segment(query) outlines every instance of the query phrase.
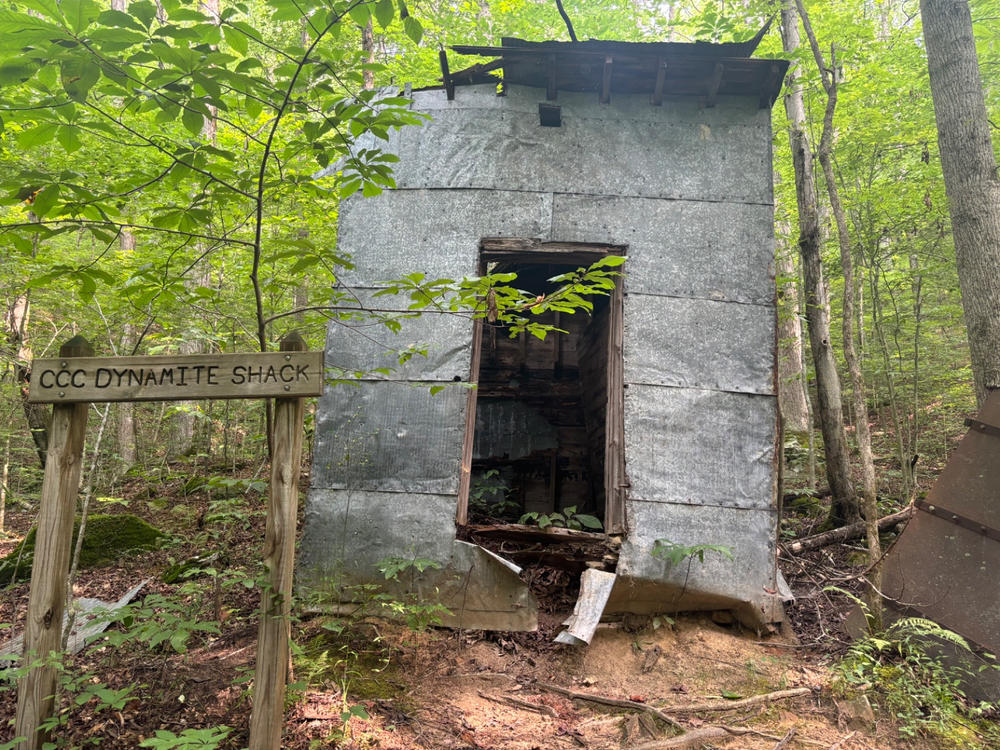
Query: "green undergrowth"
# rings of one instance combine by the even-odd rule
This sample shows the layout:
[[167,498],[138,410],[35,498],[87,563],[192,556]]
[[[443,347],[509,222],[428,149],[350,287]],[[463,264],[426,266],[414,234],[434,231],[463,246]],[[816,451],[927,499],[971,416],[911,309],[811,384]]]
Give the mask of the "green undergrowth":
[[[88,517],[80,554],[79,568],[91,568],[109,564],[126,552],[155,549],[167,535],[145,521],[131,514],[96,514]],[[31,573],[31,567],[35,551],[36,529],[32,528],[24,540],[5,557],[0,560],[0,586],[29,579]],[[73,539],[74,548],[79,529],[79,518],[74,522]]]

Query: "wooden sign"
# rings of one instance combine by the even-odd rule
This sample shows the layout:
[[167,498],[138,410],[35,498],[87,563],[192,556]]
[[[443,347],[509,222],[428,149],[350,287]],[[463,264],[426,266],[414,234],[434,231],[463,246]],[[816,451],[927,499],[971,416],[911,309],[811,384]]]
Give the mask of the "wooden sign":
[[28,401],[38,403],[106,402],[319,396],[323,388],[323,352],[282,351],[278,352],[177,356],[98,357],[73,357],[33,360]]

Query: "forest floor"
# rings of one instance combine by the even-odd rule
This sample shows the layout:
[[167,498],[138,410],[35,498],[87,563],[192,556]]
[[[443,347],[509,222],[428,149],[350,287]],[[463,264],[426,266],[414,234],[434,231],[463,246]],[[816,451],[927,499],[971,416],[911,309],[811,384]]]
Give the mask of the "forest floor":
[[[798,598],[788,611],[790,627],[781,635],[762,636],[709,613],[682,615],[658,628],[643,620],[602,625],[589,648],[562,646],[551,641],[575,599],[570,584],[559,575],[537,577],[546,581],[538,633],[498,633],[428,629],[418,632],[394,623],[304,615],[292,625],[296,651],[284,731],[283,748],[526,750],[556,748],[824,748],[831,749],[996,747],[971,720],[947,740],[919,729],[913,738],[900,733],[910,729],[881,708],[873,691],[874,714],[836,688],[834,666],[850,643],[841,626],[851,602],[841,595],[824,591],[824,580],[858,573],[862,559],[857,541],[783,560],[784,572]],[[143,617],[166,634],[182,633],[172,648],[170,638],[154,646],[135,638],[116,644],[102,637],[67,663],[67,675],[84,675],[61,698],[61,724],[54,733],[60,747],[135,748],[159,730],[179,734],[225,726],[233,729],[220,748],[246,746],[257,628],[254,562],[263,541],[264,501],[251,482],[228,488],[194,490],[196,469],[178,465],[164,468],[156,480],[136,478],[124,483],[120,497],[95,500],[96,512],[133,512],[174,537],[164,549],[124,557],[111,566],[80,571],[74,583],[74,595],[113,600],[141,581],[148,580],[137,600],[133,631]],[[206,575],[171,585],[160,580],[172,561],[219,550]],[[28,596],[27,582],[6,588],[0,600],[0,622],[21,629]],[[8,536],[0,538],[1,557],[29,530],[34,513],[13,507],[7,515]],[[807,500],[793,509],[784,533],[804,533],[818,520],[819,501]],[[0,749],[12,736],[15,692],[0,685]],[[545,685],[599,697],[632,701],[624,709],[572,698]],[[642,707],[659,709],[685,729],[686,745],[666,742],[679,732]],[[745,704],[742,699],[805,687],[800,695]],[[115,699],[95,687],[132,691]],[[108,630],[112,638],[124,631],[127,621]],[[356,715],[345,723],[341,714],[352,707]],[[690,705],[714,704],[696,712]],[[187,750],[216,746],[189,744]]]

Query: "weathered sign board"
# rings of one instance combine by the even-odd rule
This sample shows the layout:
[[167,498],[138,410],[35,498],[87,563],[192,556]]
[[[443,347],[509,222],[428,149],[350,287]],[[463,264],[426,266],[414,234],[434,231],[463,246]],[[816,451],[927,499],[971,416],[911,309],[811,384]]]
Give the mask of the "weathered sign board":
[[107,402],[319,396],[323,393],[323,352],[271,352],[177,356],[96,357],[36,359],[33,364],[28,401],[40,403]]

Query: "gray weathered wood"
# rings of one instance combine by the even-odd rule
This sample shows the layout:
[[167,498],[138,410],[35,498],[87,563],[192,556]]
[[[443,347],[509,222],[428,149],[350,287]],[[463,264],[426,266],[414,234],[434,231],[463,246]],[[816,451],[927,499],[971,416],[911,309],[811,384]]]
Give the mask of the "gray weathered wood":
[[623,533],[625,529],[625,493],[628,482],[625,473],[624,392],[624,371],[623,348],[624,329],[622,284],[619,278],[611,298],[608,342],[605,427],[605,487],[606,493],[605,528],[608,533]]
[[[268,571],[268,585],[262,592],[254,688],[254,697],[250,725],[250,750],[274,750],[280,747],[286,683],[288,674],[291,606],[296,518],[303,434],[304,400],[300,398],[280,398],[276,400],[273,426],[273,449],[269,505],[263,554],[264,564]],[[306,343],[294,332],[281,341],[281,352],[302,352]]]
[[70,362],[64,358],[38,359],[33,362],[29,401],[43,403],[104,402],[321,396],[323,385],[322,352],[295,351],[291,352],[221,354],[177,356],[89,357]]
[[[25,647],[23,664],[28,665],[60,652],[75,503],[79,485],[88,407],[86,403],[56,404],[53,411],[36,534],[36,544],[24,638]],[[39,730],[40,725],[52,712],[57,672],[52,665],[41,663],[19,681],[15,736],[27,738],[18,745],[19,750],[39,750],[48,739],[47,733]],[[76,336],[60,348],[60,359],[67,359],[92,355],[93,351],[86,339]]]

